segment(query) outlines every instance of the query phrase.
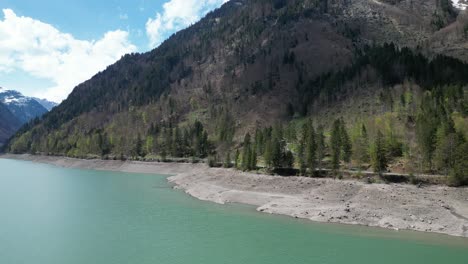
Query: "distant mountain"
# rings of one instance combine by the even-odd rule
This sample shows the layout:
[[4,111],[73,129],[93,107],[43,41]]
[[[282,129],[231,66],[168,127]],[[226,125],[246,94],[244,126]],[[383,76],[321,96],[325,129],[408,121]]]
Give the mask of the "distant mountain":
[[0,100],[10,111],[22,124],[26,123],[35,118],[40,117],[49,111],[43,106],[38,101],[33,98],[24,96],[20,92],[12,90],[7,90],[0,87]]
[[51,101],[46,100],[48,99],[42,99],[34,97],[33,99],[34,99],[38,102],[45,108],[49,111],[53,108],[59,104]]
[[20,127],[21,123],[8,109],[7,106],[0,102],[0,147],[5,143],[8,138],[14,134],[16,130]]

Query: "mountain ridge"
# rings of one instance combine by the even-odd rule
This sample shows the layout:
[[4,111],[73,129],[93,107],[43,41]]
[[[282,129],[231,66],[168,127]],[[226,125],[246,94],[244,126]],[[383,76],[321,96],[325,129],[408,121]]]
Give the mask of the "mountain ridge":
[[0,100],[3,104],[7,106],[9,110],[13,113],[22,124],[26,123],[35,118],[39,117],[49,111],[44,107],[35,99],[31,97],[27,97],[17,91],[13,90],[7,90],[0,87]]
[[[373,139],[384,126],[366,118],[373,117],[397,123],[413,135],[418,110],[424,102],[424,94],[429,93],[452,100],[451,111],[461,112],[454,125],[460,128],[466,120],[462,105],[454,96],[464,98],[466,64],[449,56],[468,61],[462,49],[467,37],[459,31],[465,22],[448,0],[421,1],[398,0],[364,1],[334,0],[303,0],[285,1],[231,0],[192,26],[175,34],[155,50],[142,54],[130,54],[75,88],[68,98],[41,119],[24,126],[8,146],[11,152],[38,152],[82,157],[88,155],[122,157],[157,156],[190,156],[194,153],[201,153],[200,157],[229,153],[246,145],[241,138],[247,133],[279,123],[302,122],[309,116],[319,125],[330,127],[334,119],[350,114],[348,119],[374,126],[371,131]],[[409,149],[413,147],[414,136],[409,139],[391,129],[388,134],[396,133]],[[297,155],[296,143],[293,139],[288,148]],[[175,139],[183,139],[184,146],[172,146]],[[449,36],[455,41],[449,42],[432,40]],[[405,108],[405,112],[397,113],[394,107]],[[455,86],[442,89],[436,87],[448,85]],[[394,106],[401,96],[400,105]]]

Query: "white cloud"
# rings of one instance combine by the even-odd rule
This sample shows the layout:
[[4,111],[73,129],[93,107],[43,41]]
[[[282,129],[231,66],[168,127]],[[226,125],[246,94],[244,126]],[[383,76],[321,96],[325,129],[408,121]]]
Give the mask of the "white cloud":
[[161,44],[168,35],[174,32],[184,28],[197,21],[208,12],[213,9],[228,1],[229,0],[170,0],[163,5],[163,12],[156,14],[155,18],[148,19],[146,26],[146,32],[150,42],[150,48],[154,48]]
[[459,9],[463,10],[467,9],[468,5],[468,2],[465,0],[452,0],[453,6]]
[[10,9],[3,9],[4,20],[0,20],[0,72],[10,72],[16,70],[21,70],[39,78],[45,78],[56,84],[45,91],[38,91],[34,96],[56,101],[61,101],[70,93],[75,86],[88,79],[120,58],[124,54],[136,51],[136,47],[128,41],[128,32],[120,30],[108,31],[101,39],[89,41],[75,39],[71,34],[62,33],[53,26],[28,17],[18,16]]

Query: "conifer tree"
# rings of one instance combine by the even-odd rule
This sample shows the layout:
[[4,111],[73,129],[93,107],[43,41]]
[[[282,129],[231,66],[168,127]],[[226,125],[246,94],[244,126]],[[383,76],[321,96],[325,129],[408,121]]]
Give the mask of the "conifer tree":
[[282,165],[282,156],[281,145],[280,141],[277,137],[273,137],[271,141],[271,159],[272,167],[275,168],[280,168]]
[[242,162],[242,168],[243,170],[247,170],[250,168],[251,156],[251,137],[249,133],[247,133],[244,138],[243,147]]
[[227,168],[231,168],[232,166],[231,158],[230,153],[229,151],[228,151],[225,158],[224,167]]
[[317,132],[317,154],[318,168],[321,169],[322,169],[322,162],[325,157],[326,149],[325,138],[323,130],[323,126],[319,126]]
[[351,159],[352,151],[352,146],[350,138],[345,126],[343,119],[341,119],[340,122],[340,128],[341,142],[342,154],[342,158],[345,162],[349,163]]
[[306,133],[307,129],[307,126],[304,124],[303,126],[301,135],[299,139],[298,145],[298,149],[297,154],[300,171],[301,175],[305,175],[306,173],[307,167],[305,155],[306,143],[305,144],[307,137]]
[[235,168],[239,168],[239,159],[240,153],[238,149],[236,149],[234,162],[234,166]]
[[384,172],[387,168],[387,162],[385,146],[384,138],[383,134],[379,131],[378,131],[373,148],[371,152],[372,165],[374,169],[375,172],[379,173]]
[[307,168],[312,175],[315,171],[316,167],[316,161],[317,147],[316,136],[312,121],[309,121],[309,124],[306,126],[308,127],[306,132],[307,134],[306,152]]
[[252,146],[250,153],[249,170],[256,170],[257,168],[257,152],[255,146]]
[[468,185],[468,160],[466,156],[468,152],[468,142],[464,142],[458,146],[456,150],[455,155],[454,167],[451,169],[449,177],[449,184],[456,186]]
[[338,119],[334,121],[332,129],[330,141],[330,145],[332,153],[331,152],[332,158],[332,167],[335,171],[339,169],[341,152],[341,143],[342,139],[341,132],[341,123],[339,119]]

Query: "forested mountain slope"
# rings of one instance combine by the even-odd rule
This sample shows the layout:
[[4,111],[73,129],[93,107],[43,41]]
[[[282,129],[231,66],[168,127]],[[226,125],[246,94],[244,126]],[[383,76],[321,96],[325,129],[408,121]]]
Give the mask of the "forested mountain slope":
[[20,122],[8,109],[4,104],[0,102],[0,146],[1,146],[6,142],[8,138],[14,134],[16,130],[21,126]]
[[[334,167],[369,164],[373,153],[385,157],[385,168],[403,171],[455,171],[456,156],[435,166],[435,156],[443,140],[452,140],[455,149],[465,145],[467,121],[466,89],[468,74],[466,46],[468,29],[465,15],[453,8],[449,0],[231,0],[196,24],[175,34],[158,48],[148,53],[127,55],[115,64],[77,87],[67,99],[40,120],[24,126],[7,147],[14,153],[33,152],[73,156],[148,157],[158,158],[175,157],[215,157],[240,162],[245,169],[253,169],[260,165],[268,167],[300,167],[303,172],[312,174],[316,165]],[[316,138],[316,130],[324,132]],[[409,169],[408,163],[418,165]],[[309,116],[315,123],[307,122]]]

